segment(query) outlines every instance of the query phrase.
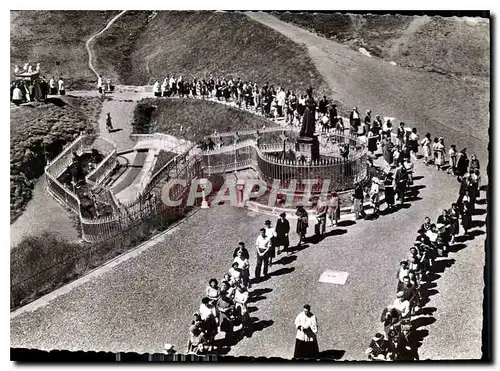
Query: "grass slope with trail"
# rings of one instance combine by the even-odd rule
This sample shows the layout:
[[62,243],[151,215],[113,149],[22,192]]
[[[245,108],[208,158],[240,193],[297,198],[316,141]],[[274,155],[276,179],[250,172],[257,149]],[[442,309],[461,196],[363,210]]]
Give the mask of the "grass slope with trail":
[[376,57],[395,62],[399,65],[406,67],[423,69],[427,71],[460,76],[473,76],[485,78],[489,78],[490,64],[490,25],[488,19],[475,18],[443,17],[428,17],[393,15],[354,14],[292,13],[273,13],[277,17],[286,22],[292,23],[340,43],[348,45],[355,49],[363,47]]
[[238,13],[219,13],[204,11],[191,12],[183,11],[138,12],[128,12],[117,20],[110,29],[97,40],[95,45],[97,68],[121,83],[135,85],[151,84],[157,79],[162,81],[168,74],[182,75],[186,80],[193,77],[208,78],[211,73],[216,77],[237,77],[263,84],[267,81],[276,86],[282,86],[304,92],[310,85],[318,90],[318,94],[329,92],[303,46],[297,45],[284,36]]
[[[117,11],[50,11],[46,10],[26,11],[11,11],[11,34],[10,39],[11,63],[12,71],[15,64],[21,67],[26,63],[31,63],[34,67],[37,62],[41,62],[41,73],[47,77],[56,76],[60,70],[67,87],[75,89],[86,87],[94,87],[97,79],[88,66],[88,55],[85,44],[90,37],[103,29],[112,17],[118,13]],[[60,69],[56,64],[57,60],[61,62]]]
[[101,108],[101,101],[97,98],[77,98],[67,96],[59,98],[50,98],[47,103],[37,102],[19,106],[13,106],[10,111],[11,120],[10,151],[11,176],[10,180],[11,186],[11,223],[15,221],[31,198],[31,194],[35,181],[43,174],[47,159],[51,159],[58,155],[65,144],[69,143],[82,131],[92,132],[97,121]]

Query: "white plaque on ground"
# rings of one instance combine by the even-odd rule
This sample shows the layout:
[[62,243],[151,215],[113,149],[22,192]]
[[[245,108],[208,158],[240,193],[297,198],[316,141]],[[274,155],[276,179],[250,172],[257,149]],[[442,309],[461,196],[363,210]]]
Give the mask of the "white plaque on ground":
[[329,270],[327,270],[321,274],[320,279],[319,277],[319,282],[335,284],[344,285],[349,275],[349,273],[345,272],[341,272]]

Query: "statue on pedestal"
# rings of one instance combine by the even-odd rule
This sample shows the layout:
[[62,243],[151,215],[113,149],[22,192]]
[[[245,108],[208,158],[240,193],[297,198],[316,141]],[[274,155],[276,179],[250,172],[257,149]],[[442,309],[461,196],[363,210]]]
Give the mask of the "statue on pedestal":
[[312,88],[310,87],[307,91],[308,98],[307,96],[305,103],[306,108],[303,116],[302,125],[300,133],[300,137],[314,138],[315,126],[316,122],[315,117],[316,103],[312,95]]

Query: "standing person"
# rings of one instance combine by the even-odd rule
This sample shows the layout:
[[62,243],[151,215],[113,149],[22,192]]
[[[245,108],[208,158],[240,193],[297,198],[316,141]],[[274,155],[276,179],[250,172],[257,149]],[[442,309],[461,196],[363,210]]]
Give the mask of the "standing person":
[[386,177],[384,181],[384,188],[385,200],[387,204],[387,208],[390,210],[393,210],[395,205],[395,199],[394,192],[395,184],[393,174],[394,173],[390,172],[386,175]]
[[456,174],[459,180],[467,173],[469,162],[466,152],[466,148],[463,148],[460,152],[457,158]]
[[109,133],[112,129],[113,130],[112,120],[109,111],[107,114],[106,123],[106,127]]
[[219,314],[219,322],[220,330],[225,333],[225,340],[229,341],[233,338],[234,332],[233,324],[231,318],[234,308],[234,301],[227,295],[227,291],[221,290],[221,294],[219,299],[217,300],[216,307]]
[[278,88],[277,99],[277,109],[278,117],[282,117],[283,115],[283,110],[285,106],[286,94],[283,88]]
[[319,102],[318,110],[320,115],[324,116],[327,113],[328,101],[326,98],[326,96],[323,96],[323,97]]
[[250,266],[249,259],[247,255],[248,251],[244,254],[243,250],[241,250],[237,249],[237,254],[234,258],[233,262],[237,264],[239,270],[240,269],[242,273],[242,278],[243,282],[247,287],[251,288],[250,277]]
[[413,185],[413,181],[414,165],[410,157],[406,157],[403,164],[407,177],[407,183],[409,186]]
[[450,162],[450,166],[448,170],[448,174],[452,174],[455,175],[456,171],[457,161],[457,157],[458,153],[456,149],[456,145],[452,144],[454,145],[451,145],[448,153],[449,154]]
[[397,130],[397,146],[400,151],[405,143],[406,133],[405,124],[404,122],[400,122],[400,125]]
[[154,96],[158,98],[159,97],[161,96],[161,91],[160,84],[158,80],[156,80],[153,86],[153,88]]
[[318,357],[319,353],[319,349],[317,339],[317,334],[318,330],[316,317],[311,311],[311,306],[307,304],[303,306],[303,311],[299,313],[295,320],[295,325],[297,329],[294,354],[293,358],[304,359],[314,359]]
[[21,90],[17,84],[16,84],[14,89],[13,91],[13,95],[12,100],[15,105],[18,106],[23,102],[23,99]]
[[462,226],[464,230],[464,234],[467,234],[470,228],[471,228],[472,218],[471,209],[469,201],[464,201],[462,204],[461,216],[462,220]]
[[102,79],[102,75],[99,75],[97,83],[97,86],[99,94],[102,94],[103,91],[102,90],[103,83]]
[[421,142],[421,144],[423,152],[424,159],[423,161],[425,165],[428,165],[429,161],[429,159],[431,156],[431,137],[430,133],[427,133],[424,138]]
[[404,202],[404,197],[406,192],[407,180],[407,174],[405,169],[402,165],[398,165],[396,172],[395,179],[396,191],[397,197],[400,202],[401,206]]
[[460,205],[462,204],[462,201],[466,195],[469,188],[470,178],[468,174],[464,174],[464,175],[461,179],[461,184],[459,190],[459,196],[457,200],[457,204]]
[[49,80],[50,94],[53,95],[57,95],[57,87],[56,82],[54,77],[53,77]]
[[381,144],[383,155],[384,160],[388,167],[389,167],[393,164],[394,160],[394,145],[390,139],[390,136],[386,134],[382,134],[382,140]]
[[373,209],[373,214],[374,216],[378,216],[379,212],[379,193],[380,189],[379,188],[379,184],[380,182],[378,178],[374,177],[372,179],[372,183],[370,191],[370,198]]
[[357,133],[358,129],[360,125],[361,121],[360,115],[358,110],[357,107],[354,107],[353,110],[350,115],[350,124],[353,129],[353,134]]
[[239,284],[236,285],[236,289],[234,297],[235,307],[235,313],[236,317],[240,319],[242,326],[242,330],[243,332],[247,330],[250,323],[250,317],[248,312],[247,303],[249,297],[249,293],[247,289],[244,285]]
[[201,302],[199,312],[202,322],[202,329],[206,334],[208,346],[212,347],[215,338],[217,334],[217,314],[215,306],[213,305],[208,297],[204,297]]
[[206,289],[205,293],[211,302],[211,303],[215,305],[215,304],[220,297],[220,293],[221,291],[218,285],[218,283],[217,279],[213,278],[209,280],[209,285]]
[[371,110],[367,110],[365,116],[364,121],[364,125],[363,134],[366,135],[370,129],[371,117]]
[[308,225],[308,216],[307,212],[302,205],[298,206],[297,207],[296,216],[298,217],[297,221],[296,232],[299,236],[299,241],[298,246],[299,246],[304,242],[306,241],[306,236]]
[[326,220],[328,212],[328,206],[326,202],[324,202],[320,199],[318,199],[316,207],[316,211],[317,213],[316,217],[318,221],[317,227],[315,227],[315,234],[320,235],[324,235],[326,231]]
[[457,203],[453,203],[452,206],[448,212],[450,219],[450,225],[451,243],[455,243],[455,238],[459,233],[460,226],[459,228],[460,209],[458,207]]
[[59,95],[65,95],[65,89],[64,82],[62,78],[62,76],[61,76],[58,82],[58,85]]
[[288,251],[289,244],[289,240],[290,224],[286,217],[286,213],[282,212],[279,216],[280,216],[276,223],[276,241],[277,255],[281,254],[280,253],[280,247],[283,246],[283,251]]
[[438,153],[437,154],[436,146],[438,143],[439,139],[436,137],[435,137],[433,142],[432,143],[433,159],[434,159],[433,161],[436,166],[437,169],[439,170],[436,164],[437,157]]
[[161,95],[162,97],[166,97],[168,92],[168,78],[166,77],[163,82],[161,86]]
[[444,140],[441,136],[437,141],[434,146],[435,162],[437,170],[441,170],[441,168],[445,161],[445,149]]
[[267,256],[270,246],[270,242],[266,234],[266,228],[260,229],[261,234],[257,237],[256,241],[257,259],[255,270],[255,278],[258,282],[261,277],[261,272],[265,278],[268,276],[268,265],[269,261]]
[[330,127],[331,129],[335,130],[337,129],[338,115],[337,109],[335,104],[332,104],[329,111]]
[[237,257],[239,252],[243,253],[242,254],[242,258],[247,259],[249,259],[249,253],[245,246],[245,243],[240,241],[238,244],[238,247],[234,250],[233,254],[233,258],[235,258]]
[[359,183],[357,183],[354,190],[352,198],[354,205],[353,205],[355,217],[355,220],[357,220],[361,217],[366,217],[366,214],[363,209],[364,209],[363,205],[365,194],[364,196],[364,191],[362,185]]
[[476,172],[476,170],[479,171],[480,169],[480,165],[479,160],[478,160],[476,155],[474,153],[471,157],[469,168],[469,172],[472,174]]
[[329,214],[329,218],[332,226],[338,226],[338,222],[340,217],[340,203],[338,195],[335,191],[333,191],[329,201],[328,208]]
[[272,266],[272,262],[275,257],[276,234],[276,232],[274,228],[272,228],[270,220],[266,220],[265,223],[264,227],[266,230],[266,237],[268,238],[269,242],[269,249],[267,255],[269,263],[268,262],[269,266]]
[[408,147],[412,156],[416,160],[418,151],[418,147],[419,137],[417,133],[417,129],[415,128],[413,128],[408,140]]

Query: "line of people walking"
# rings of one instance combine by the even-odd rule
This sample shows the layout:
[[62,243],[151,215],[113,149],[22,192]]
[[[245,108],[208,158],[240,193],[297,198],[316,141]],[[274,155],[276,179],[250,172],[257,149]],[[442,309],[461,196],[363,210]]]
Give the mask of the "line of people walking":
[[418,315],[428,300],[428,285],[432,280],[430,276],[434,269],[439,258],[448,256],[451,246],[456,243],[456,237],[460,235],[467,236],[472,228],[472,217],[476,201],[480,196],[480,189],[476,183],[470,181],[470,177],[475,175],[475,168],[470,166],[467,173],[463,177],[464,181],[469,179],[468,187],[464,190],[460,189],[457,201],[452,204],[450,209],[444,209],[437,219],[436,223],[432,223],[430,218],[426,217],[418,233],[415,243],[409,250],[408,258],[400,262],[400,266],[397,275],[397,292],[395,301],[384,309],[381,316],[385,335],[378,333],[373,337],[367,350],[366,354],[370,360],[387,361],[402,359],[419,359],[415,347],[415,342],[412,338],[412,316]]

